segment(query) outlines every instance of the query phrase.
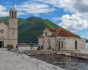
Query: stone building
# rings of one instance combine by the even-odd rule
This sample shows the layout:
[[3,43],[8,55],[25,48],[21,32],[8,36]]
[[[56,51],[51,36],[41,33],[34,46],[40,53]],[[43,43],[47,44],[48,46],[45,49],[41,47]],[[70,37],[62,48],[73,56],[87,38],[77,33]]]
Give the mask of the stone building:
[[1,22],[0,25],[0,47],[5,47],[10,44],[11,44],[15,47],[17,45],[18,39],[18,26],[17,22],[18,24],[17,15],[17,11],[15,7],[14,6],[10,8],[9,15],[8,25],[4,24],[6,23]]
[[38,37],[38,42],[39,46],[44,46],[42,47],[46,50],[50,48],[58,51],[61,50],[82,50],[86,48],[86,40],[84,39],[79,38],[79,36],[70,32],[63,29],[59,29],[45,28],[43,32],[43,34]]

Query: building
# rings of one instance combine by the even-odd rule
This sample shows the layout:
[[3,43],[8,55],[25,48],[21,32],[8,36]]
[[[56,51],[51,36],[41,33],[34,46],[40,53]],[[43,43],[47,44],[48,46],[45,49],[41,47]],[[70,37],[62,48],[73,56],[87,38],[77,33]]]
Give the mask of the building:
[[86,40],[84,39],[79,38],[79,36],[68,31],[63,29],[59,29],[45,28],[43,32],[43,34],[38,37],[38,42],[39,46],[44,46],[42,47],[46,50],[50,48],[51,48],[57,51],[62,50],[82,50],[86,48]]
[[0,47],[5,47],[10,44],[11,44],[15,47],[17,45],[18,39],[18,26],[17,22],[18,24],[17,15],[17,11],[15,7],[14,6],[10,8],[9,15],[8,25],[7,25],[4,23],[0,23]]

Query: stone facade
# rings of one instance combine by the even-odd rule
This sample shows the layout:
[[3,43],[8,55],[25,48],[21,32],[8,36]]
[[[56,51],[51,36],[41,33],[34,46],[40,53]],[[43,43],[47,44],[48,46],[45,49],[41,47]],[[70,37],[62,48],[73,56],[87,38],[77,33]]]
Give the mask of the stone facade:
[[[59,51],[59,50],[82,50],[86,48],[86,40],[84,39],[79,38],[80,37],[70,32],[65,32],[63,33],[63,29],[61,33],[61,30],[60,31],[58,30],[57,32],[53,30],[49,30],[48,28],[45,28],[43,32],[43,35],[41,35],[38,37],[38,44],[39,44],[39,46],[43,46],[44,47],[44,50],[47,50],[50,47],[53,49],[57,51]],[[53,33],[56,32],[56,35],[55,36],[51,36],[54,35]],[[68,34],[68,36],[65,36],[66,35]],[[64,34],[64,33],[67,33],[67,34]],[[61,34],[62,33],[62,34]],[[58,34],[58,35],[57,34]],[[59,34],[60,34],[60,35]],[[63,35],[64,35],[64,36]],[[71,36],[72,35],[72,36]]]
[[12,44],[15,48],[18,43],[18,26],[17,22],[18,24],[17,15],[17,10],[13,7],[12,7],[9,12],[9,16],[8,25],[7,25],[4,23],[0,23],[0,47],[5,47],[10,44]]

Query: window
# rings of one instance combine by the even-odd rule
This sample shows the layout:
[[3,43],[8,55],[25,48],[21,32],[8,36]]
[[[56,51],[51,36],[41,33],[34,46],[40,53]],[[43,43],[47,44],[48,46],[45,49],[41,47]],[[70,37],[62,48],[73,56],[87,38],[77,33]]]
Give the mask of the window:
[[75,49],[77,49],[77,41],[75,41]]
[[47,32],[46,31],[45,36],[47,36]]
[[59,42],[59,51],[60,49],[60,40]]
[[63,50],[63,41],[61,42],[62,48]]

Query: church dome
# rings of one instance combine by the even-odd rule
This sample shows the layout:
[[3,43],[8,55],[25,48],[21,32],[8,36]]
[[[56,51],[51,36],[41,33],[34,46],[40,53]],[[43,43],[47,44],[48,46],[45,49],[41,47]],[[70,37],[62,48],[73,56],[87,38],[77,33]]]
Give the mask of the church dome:
[[17,10],[14,6],[10,8],[10,11],[17,11]]

